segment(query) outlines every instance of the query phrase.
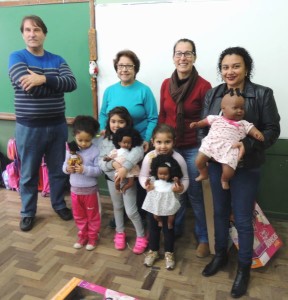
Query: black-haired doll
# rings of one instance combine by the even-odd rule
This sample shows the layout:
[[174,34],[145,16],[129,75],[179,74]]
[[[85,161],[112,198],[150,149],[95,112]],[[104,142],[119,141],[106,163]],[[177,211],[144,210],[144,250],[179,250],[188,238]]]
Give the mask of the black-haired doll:
[[[122,165],[126,161],[127,153],[133,148],[137,146],[141,146],[143,141],[138,131],[130,127],[123,127],[125,128],[120,128],[114,133],[112,141],[116,149],[114,149],[110,152],[108,156],[104,157],[105,162],[106,161],[114,160]],[[140,170],[139,166],[136,164],[128,173],[125,181],[121,182],[119,180],[115,180],[115,186],[116,190],[123,193],[132,186],[133,186],[135,177],[138,177]],[[117,175],[116,171],[114,175]]]
[[178,198],[178,194],[174,193],[172,189],[175,183],[180,184],[180,180],[183,176],[181,168],[177,161],[170,155],[161,154],[152,159],[150,175],[152,176],[152,179],[148,179],[147,185],[150,180],[154,180],[153,184],[154,188],[148,192],[142,207],[145,210],[153,214],[155,219],[158,221],[158,226],[162,227],[163,225],[161,216],[168,216],[168,228],[172,230],[174,223],[176,213],[180,207],[180,204]]
[[195,178],[196,181],[200,181],[208,178],[208,171],[207,162],[212,158],[216,161],[222,164],[222,173],[221,180],[222,188],[226,190],[229,189],[229,180],[233,177],[239,161],[242,158],[239,152],[240,142],[248,135],[259,141],[264,141],[264,135],[252,124],[243,119],[245,114],[245,100],[239,89],[229,89],[223,97],[221,103],[222,116],[220,115],[209,115],[204,119],[190,124],[190,128],[203,128],[211,125],[211,127],[207,136],[203,138],[199,152],[196,158],[195,163],[199,171],[199,176]]

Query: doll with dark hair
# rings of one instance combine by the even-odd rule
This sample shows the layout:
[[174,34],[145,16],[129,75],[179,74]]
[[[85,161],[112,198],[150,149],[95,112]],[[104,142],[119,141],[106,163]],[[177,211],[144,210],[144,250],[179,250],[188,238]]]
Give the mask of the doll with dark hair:
[[76,142],[77,141],[72,141],[68,143],[68,147],[71,155],[67,162],[68,165],[71,166],[75,167],[75,165],[81,165],[83,161],[81,157],[77,152],[78,151],[80,151],[80,149]]
[[181,168],[177,161],[170,155],[161,154],[152,159],[150,175],[153,176],[147,180],[147,185],[149,185],[150,181],[153,181],[154,188],[148,192],[143,204],[142,208],[147,211],[153,214],[154,217],[157,222],[159,227],[163,227],[163,224],[161,216],[168,216],[168,229],[172,229],[174,224],[175,216],[176,213],[180,207],[180,203],[177,194],[172,191],[174,184],[180,184],[180,180],[183,176]]
[[248,135],[261,142],[264,142],[264,136],[253,124],[243,120],[245,113],[244,109],[245,105],[245,100],[239,89],[229,89],[226,92],[221,102],[222,115],[209,115],[204,119],[190,124],[190,128],[203,128],[207,126],[211,126],[208,135],[203,139],[199,152],[196,158],[195,163],[199,171],[199,176],[194,180],[200,181],[208,178],[208,170],[207,163],[211,158],[222,164],[222,173],[221,180],[222,188],[226,190],[230,189],[229,184],[230,179],[234,176],[235,171],[239,161],[242,157],[239,151],[239,142]]
[[[137,146],[141,146],[143,141],[141,137],[139,132],[131,127],[124,127],[117,130],[113,136],[112,141],[115,147],[109,154],[110,155],[103,157],[104,161],[108,161],[113,160],[117,162],[122,165],[126,161],[127,153],[133,148]],[[138,177],[140,170],[139,166],[136,164],[128,173],[124,181],[120,182],[120,178],[115,180],[115,186],[116,190],[123,193],[132,186],[133,186],[135,177]],[[117,171],[115,171],[115,176],[117,175]]]

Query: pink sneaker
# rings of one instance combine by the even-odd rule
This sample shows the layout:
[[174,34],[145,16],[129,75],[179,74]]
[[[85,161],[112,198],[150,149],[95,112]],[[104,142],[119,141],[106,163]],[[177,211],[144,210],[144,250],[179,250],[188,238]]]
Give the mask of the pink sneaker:
[[117,231],[114,237],[114,245],[115,249],[120,250],[121,250],[125,249],[126,245],[126,235],[123,231],[123,233],[119,233]]
[[142,254],[145,250],[148,244],[148,239],[145,237],[137,237],[136,240],[135,245],[133,249],[133,252],[136,254]]

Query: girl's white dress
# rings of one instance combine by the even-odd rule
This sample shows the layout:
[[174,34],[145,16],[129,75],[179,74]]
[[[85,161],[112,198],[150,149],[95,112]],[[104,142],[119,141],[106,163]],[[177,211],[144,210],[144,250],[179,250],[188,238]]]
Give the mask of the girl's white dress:
[[154,189],[148,192],[141,208],[147,211],[158,216],[164,216],[173,215],[177,212],[180,207],[180,203],[178,199],[178,195],[173,192],[172,188],[174,184],[173,182],[167,182],[163,180],[154,180]]

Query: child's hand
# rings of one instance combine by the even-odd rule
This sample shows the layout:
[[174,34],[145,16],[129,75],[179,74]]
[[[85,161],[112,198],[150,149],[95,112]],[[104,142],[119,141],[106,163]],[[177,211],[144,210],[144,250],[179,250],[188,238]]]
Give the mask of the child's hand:
[[[121,167],[115,170],[117,170],[117,173],[115,177],[115,180],[118,180],[119,179],[121,183],[127,176],[128,171],[125,169],[127,168]],[[119,163],[115,162],[113,162],[113,167],[114,165],[114,163],[118,163],[117,164]]]
[[84,170],[84,166],[82,164],[80,165],[76,164],[75,167],[75,172],[81,174],[82,174]]
[[70,165],[67,165],[66,170],[69,174],[75,173],[75,167]]
[[197,122],[191,122],[189,126],[191,129],[196,128],[197,128]]
[[184,187],[182,183],[181,182],[178,177],[174,177],[173,179],[174,183],[174,185],[172,189],[173,192],[176,193],[180,194],[184,191]]
[[116,170],[118,171],[118,168],[119,170],[122,166],[119,162],[113,161],[112,163],[112,167]]
[[114,159],[112,159],[112,158],[106,155],[103,157],[103,160],[108,162]]
[[148,192],[154,189],[154,185],[150,178],[147,178],[146,182],[145,183],[145,188],[147,192]]

